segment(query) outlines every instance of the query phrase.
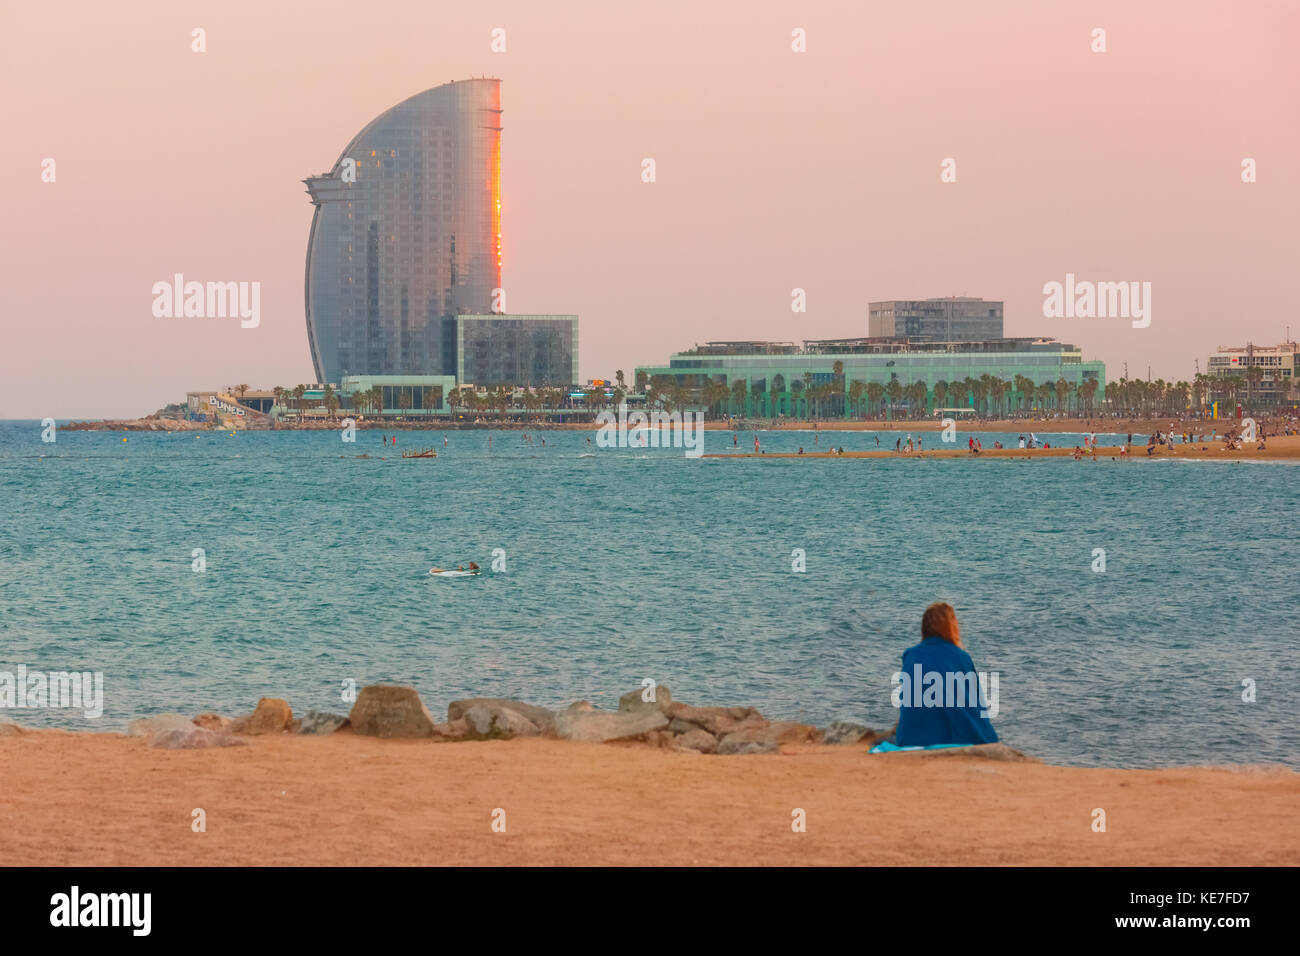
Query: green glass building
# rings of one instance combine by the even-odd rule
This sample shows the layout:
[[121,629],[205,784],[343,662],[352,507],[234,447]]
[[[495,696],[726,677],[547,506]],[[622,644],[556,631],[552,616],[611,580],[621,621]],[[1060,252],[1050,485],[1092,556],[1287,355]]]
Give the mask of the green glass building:
[[851,417],[864,414],[907,415],[914,418],[944,410],[991,416],[1018,410],[1079,411],[1100,406],[1105,387],[1105,363],[1085,360],[1079,348],[1047,338],[1005,338],[953,343],[877,338],[807,341],[802,344],[763,342],[713,342],[671,355],[667,365],[637,367],[637,385],[675,397],[677,403],[748,417]]

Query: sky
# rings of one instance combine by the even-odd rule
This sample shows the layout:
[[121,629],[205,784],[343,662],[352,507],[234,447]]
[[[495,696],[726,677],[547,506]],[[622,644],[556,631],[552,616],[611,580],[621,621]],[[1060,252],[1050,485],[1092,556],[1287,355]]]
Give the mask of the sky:
[[[0,418],[126,417],[147,414],[193,390],[241,383],[264,387],[312,382],[302,280],[312,208],[301,179],[327,171],[346,144],[373,117],[420,90],[475,75],[502,78],[503,281],[510,313],[578,313],[583,381],[656,363],[701,341],[745,338],[789,341],[867,335],[868,301],[958,295],[1005,300],[1006,334],[1054,336],[1107,363],[1107,375],[1189,380],[1217,345],[1275,344],[1300,333],[1294,288],[1300,217],[1300,60],[1295,53],[1300,4],[1281,0],[1070,2],[934,0],[831,2],[538,2],[146,0],[124,4],[46,1],[0,8],[8,208],[0,241]],[[261,283],[261,323],[154,317],[152,286],[180,272],[190,279]],[[1151,283],[1151,325],[1136,329],[1127,318],[1044,318],[1044,284],[1078,280]],[[1256,182],[1242,182],[1242,160],[1254,159]],[[793,289],[805,290],[806,312],[792,312]],[[194,28],[205,30],[206,52],[192,52]],[[642,182],[643,159],[655,160],[655,182]],[[505,52],[492,52],[493,30],[505,30]],[[955,181],[943,182],[944,160],[954,160]]]

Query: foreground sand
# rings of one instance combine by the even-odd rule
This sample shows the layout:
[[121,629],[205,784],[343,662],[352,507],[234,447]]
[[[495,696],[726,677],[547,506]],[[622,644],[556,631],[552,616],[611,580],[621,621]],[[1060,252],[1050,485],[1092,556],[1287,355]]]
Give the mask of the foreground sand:
[[[7,863],[28,865],[683,864],[873,864],[1300,865],[1300,775],[1279,768],[1110,770],[909,755],[868,756],[862,746],[788,746],[782,754],[720,757],[536,738],[462,743],[381,740],[353,735],[255,737],[242,747],[193,751],[151,750],[142,738],[45,730],[0,739],[5,779],[0,795]],[[798,806],[807,812],[807,833],[791,832],[791,811]],[[1092,811],[1100,806],[1107,813],[1107,833],[1091,831]],[[207,833],[191,832],[192,809],[206,810]],[[506,834],[491,831],[493,808],[506,810]]]

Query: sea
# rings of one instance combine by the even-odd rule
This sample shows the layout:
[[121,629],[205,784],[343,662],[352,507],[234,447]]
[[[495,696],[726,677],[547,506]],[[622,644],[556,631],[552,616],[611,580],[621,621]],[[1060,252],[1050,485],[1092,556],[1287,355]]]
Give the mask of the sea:
[[[354,689],[378,681],[414,686],[439,720],[452,699],[504,696],[556,708],[584,698],[605,709],[649,679],[691,705],[752,705],[771,719],[893,725],[895,677],[928,603],[951,601],[976,669],[996,679],[993,723],[1003,742],[1054,764],[1123,767],[1279,762],[1300,769],[1300,472],[1294,464],[1171,460],[690,458],[682,448],[601,447],[588,431],[399,431],[395,449],[376,431],[357,431],[351,444],[337,431],[159,433],[47,430],[37,421],[0,421],[0,674],[73,671],[103,674],[103,714],[76,707],[8,708],[0,713],[28,726],[119,732],[134,718],[162,712],[247,714],[261,696],[284,697],[296,711],[347,712]],[[766,451],[875,449],[876,432],[783,429],[756,433]],[[755,433],[706,432],[705,453],[750,452]],[[475,561],[483,574],[442,579],[427,572]],[[435,448],[439,457],[403,461],[401,451]],[[1081,437],[1048,432],[1038,438],[1073,447]],[[979,432],[984,448],[1019,436]],[[881,447],[891,447],[899,432],[880,432]]]

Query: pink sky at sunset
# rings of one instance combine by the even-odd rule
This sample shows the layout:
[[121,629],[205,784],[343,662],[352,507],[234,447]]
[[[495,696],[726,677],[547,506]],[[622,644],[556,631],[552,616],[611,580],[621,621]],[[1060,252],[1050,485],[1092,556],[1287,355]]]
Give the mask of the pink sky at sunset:
[[[1300,206],[1299,5],[1285,2],[704,2],[254,2],[149,2],[5,4],[1,17],[10,212],[0,236],[3,283],[0,418],[135,417],[184,398],[186,390],[236,383],[291,386],[313,380],[304,319],[303,268],[312,209],[301,179],[327,170],[358,129],[403,98],[454,79],[485,75],[502,78],[504,283],[510,312],[579,314],[582,378],[611,376],[709,339],[762,338],[788,340],[866,335],[868,300],[964,295],[1006,300],[1006,334],[1056,336],[1107,362],[1107,374],[1189,379],[1217,344],[1275,344],[1300,328],[1293,287]],[[1042,286],[1070,272],[1090,281],[1151,281],[1154,321],[1143,330],[1122,319],[1044,319]],[[151,285],[179,271],[189,279],[261,282],[261,323],[153,317]],[[1242,158],[1256,159],[1258,183],[1241,183]],[[791,289],[807,290],[808,312],[791,313]],[[641,183],[642,157],[656,159],[657,183]],[[957,160],[957,183],[939,181],[944,157]],[[192,28],[206,29],[207,53],[191,53]],[[506,29],[507,52],[490,52],[492,28]],[[1107,53],[1090,52],[1094,27],[1106,29]],[[793,28],[807,30],[807,53],[791,52]],[[57,161],[57,182],[41,182],[43,158]]]

